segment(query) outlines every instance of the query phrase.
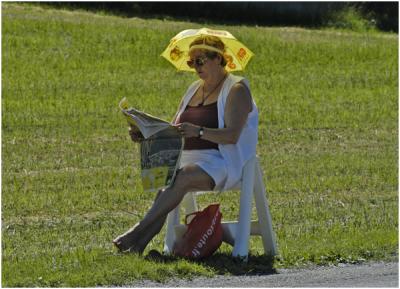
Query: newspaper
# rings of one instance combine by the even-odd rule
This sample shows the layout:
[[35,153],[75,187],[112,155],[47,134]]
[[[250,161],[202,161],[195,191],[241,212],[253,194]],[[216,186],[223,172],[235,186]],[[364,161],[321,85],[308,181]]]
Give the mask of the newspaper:
[[119,107],[121,111],[125,116],[132,129],[138,133],[143,138],[140,142],[141,164],[141,179],[144,192],[158,191],[158,190],[172,185],[177,171],[179,167],[179,162],[184,143],[184,139],[173,125],[168,122],[138,110],[130,107],[125,97],[119,102]]

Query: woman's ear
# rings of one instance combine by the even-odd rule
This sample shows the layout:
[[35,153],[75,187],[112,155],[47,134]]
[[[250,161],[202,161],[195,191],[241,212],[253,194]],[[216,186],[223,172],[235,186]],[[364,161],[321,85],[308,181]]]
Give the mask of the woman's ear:
[[222,55],[218,53],[217,58],[218,58],[218,62],[221,66],[223,62],[223,56]]

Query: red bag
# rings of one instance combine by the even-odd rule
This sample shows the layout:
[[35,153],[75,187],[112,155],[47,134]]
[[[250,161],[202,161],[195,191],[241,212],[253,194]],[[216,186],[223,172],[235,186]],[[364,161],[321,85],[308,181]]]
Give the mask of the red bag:
[[[187,226],[187,230],[181,239],[176,242],[174,246],[173,252],[175,255],[192,259],[199,259],[210,256],[218,249],[222,242],[222,232],[221,219],[222,215],[219,209],[219,203],[210,205],[202,211],[195,212],[186,216],[185,223]],[[190,215],[196,215],[188,225],[187,220]]]

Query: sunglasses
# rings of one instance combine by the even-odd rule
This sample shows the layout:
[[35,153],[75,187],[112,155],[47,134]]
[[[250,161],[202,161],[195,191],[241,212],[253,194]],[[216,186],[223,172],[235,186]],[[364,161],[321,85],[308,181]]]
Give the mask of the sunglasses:
[[207,62],[208,58],[205,56],[201,57],[199,57],[193,60],[194,59],[192,59],[188,61],[187,60],[187,64],[190,68],[194,68],[196,66],[202,66]]

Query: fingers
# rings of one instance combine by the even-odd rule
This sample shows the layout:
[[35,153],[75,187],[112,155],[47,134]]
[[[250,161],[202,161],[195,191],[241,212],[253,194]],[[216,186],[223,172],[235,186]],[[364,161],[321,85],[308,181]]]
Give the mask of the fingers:
[[140,134],[141,133],[139,129],[138,131],[138,128],[134,127],[130,126],[132,127],[129,127],[128,132],[129,130],[129,134],[134,135]]
[[133,127],[129,127],[129,129],[128,130],[130,135],[133,135],[135,133],[135,129],[134,131]]
[[141,141],[143,138],[142,134],[141,133],[136,127],[130,126],[128,130],[132,141],[137,142]]
[[131,139],[137,138],[137,132],[136,132],[133,130],[129,130],[130,137],[133,138]]
[[182,135],[180,136],[185,136],[185,127],[184,123],[180,123],[175,125],[173,125],[177,128],[178,132]]
[[180,134],[185,138],[196,137],[198,136],[198,132],[200,127],[196,125],[189,123],[178,123],[180,124],[176,124],[175,126]]

